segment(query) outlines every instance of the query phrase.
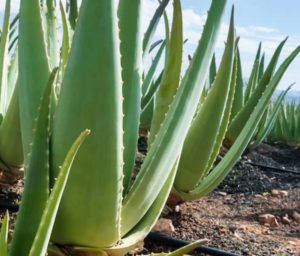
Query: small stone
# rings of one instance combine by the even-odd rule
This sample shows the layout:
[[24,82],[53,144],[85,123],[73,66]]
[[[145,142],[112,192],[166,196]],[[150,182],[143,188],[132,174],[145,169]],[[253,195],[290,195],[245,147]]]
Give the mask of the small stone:
[[282,217],[282,223],[287,224],[289,225],[292,221],[289,219],[288,215],[284,215],[286,216]]
[[153,231],[166,235],[170,235],[174,233],[175,231],[175,229],[173,225],[172,220],[164,218],[160,218],[155,225],[153,229]]
[[180,212],[180,207],[181,206],[177,205],[175,207],[175,212],[178,212],[176,213]]
[[259,215],[259,220],[260,224],[267,226],[274,227],[278,227],[279,225],[277,220],[275,216],[271,214],[261,214],[263,215]]
[[230,224],[229,229],[231,232],[235,232],[237,230],[237,226],[233,225],[231,225]]
[[293,219],[298,223],[300,223],[300,214],[298,212],[294,211],[292,215]]
[[280,190],[279,192],[281,196],[288,196],[288,192],[284,190]]
[[276,197],[280,195],[280,191],[276,189],[272,189],[271,194],[272,196]]
[[225,192],[218,192],[218,194],[222,196],[226,196],[228,194]]
[[247,248],[246,248],[242,249],[243,256],[244,255],[248,255],[249,251],[249,249]]

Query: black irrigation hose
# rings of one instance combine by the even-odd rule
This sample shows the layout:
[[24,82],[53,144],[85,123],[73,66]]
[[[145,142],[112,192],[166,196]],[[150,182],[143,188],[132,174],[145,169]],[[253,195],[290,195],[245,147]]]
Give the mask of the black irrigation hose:
[[253,162],[251,161],[252,162],[247,161],[246,163],[250,164],[250,165],[264,168],[269,169],[273,171],[279,172],[292,173],[290,174],[300,175],[300,172],[299,171],[295,171],[281,168],[267,165],[262,164]]
[[0,202],[0,211],[3,211],[8,210],[12,212],[18,212],[19,208],[19,206],[20,205],[11,203],[5,202]]
[[[156,232],[150,232],[150,234],[146,237],[149,239],[175,248],[179,248],[187,245],[191,243],[192,242],[177,239],[162,235]],[[220,249],[209,247],[203,246],[194,250],[198,253],[202,253],[214,256],[239,256],[239,255],[221,250]]]

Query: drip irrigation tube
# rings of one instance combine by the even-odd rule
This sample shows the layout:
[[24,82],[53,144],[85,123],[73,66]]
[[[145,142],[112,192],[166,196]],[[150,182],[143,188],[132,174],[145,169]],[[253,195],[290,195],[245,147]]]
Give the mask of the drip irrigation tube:
[[273,171],[279,172],[292,173],[290,174],[300,175],[300,172],[298,171],[290,170],[277,167],[266,165],[258,163],[252,162],[246,162],[249,164],[253,166],[261,167],[264,168],[269,169]]
[[19,206],[20,205],[11,203],[5,202],[0,202],[0,210],[3,211],[7,210],[13,212],[17,212],[19,210]]
[[[191,242],[173,238],[163,235],[160,234],[156,232],[150,232],[150,234],[146,237],[150,240],[154,241],[173,247],[177,249],[178,248],[182,247],[191,243]],[[239,256],[239,255],[221,250],[220,249],[209,247],[203,246],[194,250],[198,253],[202,253],[207,254],[213,256]]]

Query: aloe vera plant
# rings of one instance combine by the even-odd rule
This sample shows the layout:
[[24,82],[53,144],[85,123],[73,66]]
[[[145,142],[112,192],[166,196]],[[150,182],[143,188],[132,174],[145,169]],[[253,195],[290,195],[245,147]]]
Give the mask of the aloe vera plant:
[[[260,45],[257,53],[251,77],[244,93],[243,90],[241,63],[238,48],[234,51],[233,14],[232,16],[230,30],[223,58],[218,72],[214,76],[214,63],[212,63],[210,81],[213,81],[212,86],[204,93],[200,102],[198,110],[184,143],[183,149],[179,158],[178,169],[174,184],[173,193],[177,200],[193,200],[198,199],[215,189],[227,175],[233,166],[238,160],[244,150],[249,144],[267,108],[273,93],[281,78],[290,64],[300,51],[300,47],[296,48],[285,60],[278,70],[273,74],[281,50],[285,41],[282,42],[277,49],[267,69],[263,73],[264,60],[264,56],[260,57]],[[228,146],[228,138],[231,138],[230,142],[232,147],[225,155],[222,161],[213,167],[215,161],[224,140]],[[259,134],[261,140],[266,135],[265,131],[263,134]],[[278,105],[283,98],[285,94],[284,92],[279,99]],[[230,121],[230,116],[232,112],[236,114]],[[272,120],[274,118],[276,111],[272,115]],[[242,100],[236,98],[242,96]],[[242,108],[237,111],[237,107]],[[268,131],[270,127],[265,128]]]
[[[265,55],[261,56],[261,45],[259,45],[257,53],[255,59],[250,77],[246,86],[245,92],[242,94],[243,88],[243,81],[240,79],[243,77],[239,74],[239,84],[237,89],[239,92],[234,99],[233,114],[228,130],[226,134],[226,144],[229,148],[237,137],[239,133],[244,126],[260,100],[264,92],[268,86],[271,86],[271,80],[273,79],[277,64],[282,50],[287,39],[285,39],[279,44],[272,57],[268,65],[264,71],[264,56]],[[242,75],[241,65],[238,65],[238,73]],[[278,80],[278,83],[273,85],[272,91],[274,92],[279,82]],[[268,100],[271,101],[271,95]],[[294,51],[297,52],[298,48]],[[239,53],[238,55],[240,60]]]
[[[29,159],[29,164],[26,170],[27,174],[21,207],[19,212],[11,246],[8,243],[8,234],[9,216],[7,212],[2,223],[0,235],[0,252],[2,256],[13,255],[25,255],[33,256],[48,255],[48,251],[52,255],[48,248],[51,235],[59,205],[70,174],[71,166],[78,151],[81,145],[90,132],[89,130],[85,130],[75,141],[68,152],[62,165],[60,172],[50,193],[48,189],[50,187],[49,180],[49,144],[51,116],[51,89],[57,70],[56,68],[51,74],[48,84],[41,101],[35,126],[34,136],[34,140],[31,146],[31,151]],[[168,254],[162,254],[160,255],[180,256],[202,245],[206,241],[200,240],[192,243],[178,250]]]
[[281,92],[274,103],[270,104],[269,105],[265,111],[264,115],[263,115],[255,133],[250,144],[250,148],[254,148],[260,144],[265,140],[272,130],[274,126],[276,120],[280,109],[280,107],[285,98],[286,95],[293,85],[292,83],[285,91]]
[[[122,175],[128,175],[122,168],[122,126],[121,105],[116,105],[121,103],[120,80],[120,74],[121,66],[119,62],[118,46],[111,44],[117,40],[114,3],[104,3],[98,4],[85,1],[82,6],[77,25],[73,45],[74,53],[72,49],[64,82],[62,86],[61,96],[53,132],[53,165],[56,169],[62,151],[60,140],[73,137],[67,125],[78,128],[87,122],[97,137],[94,141],[87,141],[85,151],[80,152],[78,159],[73,166],[73,171],[66,189],[57,218],[52,238],[56,243],[67,243],[111,251],[122,249],[127,250],[146,235],[159,213],[171,187],[175,172],[173,167],[180,149],[179,144],[184,142],[182,138],[188,129],[185,122],[191,122],[198,97],[196,92],[201,89],[195,84],[200,77],[202,71],[206,71],[208,65],[204,65],[203,60],[210,61],[212,53],[212,48],[209,33],[215,41],[216,31],[211,28],[220,22],[220,18],[216,18],[223,10],[225,2],[218,3],[214,1],[202,41],[204,45],[195,60],[181,86],[161,130],[153,144],[137,178],[122,200]],[[84,105],[90,110],[91,117],[73,118],[72,114],[78,102],[71,94],[80,96],[83,103],[82,94],[76,94],[75,89],[82,91],[80,84],[75,87],[74,81],[82,81],[80,77],[75,78],[76,74],[93,80],[84,82],[95,88],[88,90],[94,94],[99,90],[99,97],[106,97],[101,101],[103,105],[106,99],[115,99],[114,106],[109,102],[95,110],[93,106]],[[106,18],[113,30],[108,30],[106,38],[112,38],[107,42],[94,36],[100,35],[101,27],[91,20],[100,17]],[[111,69],[111,78],[107,72],[108,65],[107,60],[103,63],[100,57],[103,52],[102,46],[111,47],[109,60],[113,61]],[[177,19],[181,20],[181,14],[179,1],[174,1],[174,20],[173,25],[177,26]],[[74,194],[77,186],[79,179],[84,187],[93,188],[93,192],[87,190],[79,196]],[[86,57],[86,71],[82,71],[82,66],[76,61],[78,54]],[[99,115],[104,116],[101,121],[106,128],[98,129],[94,120]],[[74,203],[85,205],[82,213],[73,211]],[[123,38],[121,33],[121,52],[124,59],[127,55],[129,47],[122,53],[122,44],[126,42],[127,37]],[[81,37],[93,44],[89,47],[80,46]],[[90,163],[91,152],[96,153],[99,163]],[[99,78],[87,76],[96,67]],[[131,15],[133,23],[140,24],[136,20],[140,15]],[[124,244],[109,248],[122,238]],[[89,169],[89,177],[81,171],[83,167]],[[87,23],[94,25],[92,30],[84,29]],[[105,72],[108,81],[104,83],[103,76],[99,70]],[[134,231],[137,227],[141,232],[137,238]],[[83,222],[82,217],[88,213],[89,217]],[[110,110],[110,115],[100,114],[102,109],[108,114]],[[109,215],[103,212],[104,207],[109,211]],[[72,122],[82,119],[78,124]],[[124,36],[130,35],[123,30]],[[125,86],[125,90],[134,89]],[[127,8],[125,4],[118,7]],[[95,51],[99,51],[98,59]],[[138,0],[135,8],[139,7]],[[137,51],[137,47],[130,45]],[[88,205],[85,198],[89,198]],[[141,104],[135,101],[130,103]],[[90,96],[87,100],[91,103]],[[104,196],[99,199],[99,194]],[[95,11],[100,12],[91,15]],[[89,49],[95,49],[92,53]],[[107,93],[112,93],[110,97]],[[125,117],[128,113],[124,112]]]
[[1,169],[7,171],[7,174],[12,176],[12,178],[18,176],[20,168],[23,166],[23,156],[22,143],[20,129],[19,106],[18,95],[19,91],[18,84],[18,49],[16,46],[16,27],[17,17],[10,23],[10,0],[5,2],[5,8],[4,19],[1,36],[0,47],[0,123],[0,157]]
[[236,59],[234,60],[235,45],[234,30],[234,13],[232,12],[229,32],[226,47],[220,67],[217,73],[213,84],[205,99],[199,107],[196,115],[192,123],[187,136],[179,159],[178,170],[174,184],[174,188],[179,195],[182,191],[190,191],[194,189],[209,172],[222,144],[226,129],[229,122],[229,115],[231,108],[236,82]]
[[[19,97],[22,137],[26,154],[31,152],[30,142],[40,148],[26,156],[26,186],[16,232],[12,244],[10,255],[41,255],[36,252],[44,253],[50,234],[43,226],[46,222],[49,228],[53,225],[51,253],[61,255],[60,245],[71,245],[71,253],[123,255],[136,246],[148,233],[160,214],[172,186],[176,172],[175,166],[185,138],[196,111],[202,89],[208,72],[226,1],[213,0],[199,45],[184,78],[180,82],[181,55],[174,56],[176,51],[182,51],[182,19],[180,0],[173,0],[174,10],[170,37],[166,44],[168,51],[165,71],[162,77],[163,84],[160,88],[162,106],[166,116],[163,121],[159,115],[156,120],[157,131],[152,141],[151,149],[135,181],[131,180],[134,161],[140,116],[143,57],[150,47],[154,29],[168,1],[162,2],[143,39],[141,31],[141,0],[120,0],[118,6],[115,1],[82,1],[78,18],[73,19],[76,23],[70,54],[61,54],[60,67],[52,72],[57,54],[49,44],[53,38],[50,32],[55,21],[51,12],[44,16],[39,0],[22,0],[20,7],[19,44]],[[64,190],[55,220],[49,221],[48,211],[49,207],[54,211],[58,206],[48,206],[49,188],[55,187],[50,196],[54,194],[56,183],[61,184],[60,177],[64,166],[60,168],[69,149],[79,133],[86,128],[91,129],[92,133],[79,150],[71,168],[69,178]],[[38,130],[40,140],[36,139],[35,118],[40,112],[48,126]],[[172,93],[165,95],[163,92],[171,81],[175,81]],[[43,106],[39,108],[41,98],[46,93],[52,95]],[[64,34],[63,43],[63,52],[67,53],[68,39]],[[64,9],[60,5],[63,24],[67,21]],[[48,239],[41,246],[40,236]],[[51,7],[51,1],[45,1],[44,6]],[[35,223],[29,228],[23,229],[29,222]],[[176,62],[176,69],[172,70],[170,64]],[[56,105],[57,87],[59,94],[58,101]],[[51,141],[50,152],[47,142]],[[35,202],[32,208],[29,201]],[[46,114],[45,110],[53,109]],[[64,33],[70,31],[64,28]]]
[[[193,200],[198,199],[212,191],[217,187],[230,171],[239,158],[242,153],[250,142],[257,127],[266,109],[274,91],[274,87],[278,84],[283,75],[290,64],[300,51],[300,47],[297,47],[283,62],[273,76],[269,85],[263,93],[262,96],[257,105],[252,113],[235,141],[218,164],[206,173],[205,172],[203,178],[196,183],[194,182],[195,178],[191,179],[185,183],[180,183],[187,186],[185,188],[176,187],[176,179],[175,182],[173,191],[175,196],[178,196],[182,200]],[[192,177],[199,177],[202,171],[192,166],[190,170],[194,172]],[[192,158],[196,160],[196,157]],[[207,162],[211,164],[211,161]],[[190,188],[188,182],[190,182]]]
[[299,103],[295,102],[287,103],[289,102],[282,102],[279,108],[279,112],[276,119],[275,123],[268,137],[268,141],[275,142],[283,143],[293,147],[299,147],[300,143],[300,124],[299,126],[300,120],[300,110]]

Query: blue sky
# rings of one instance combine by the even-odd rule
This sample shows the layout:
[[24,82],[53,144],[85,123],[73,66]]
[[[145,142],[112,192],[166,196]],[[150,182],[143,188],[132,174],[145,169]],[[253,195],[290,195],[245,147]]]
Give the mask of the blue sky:
[[[296,46],[300,44],[300,17],[299,13],[300,7],[300,0],[289,0],[285,1],[279,0],[228,0],[226,11],[223,21],[224,27],[221,32],[221,41],[224,40],[229,19],[231,7],[234,3],[235,9],[235,20],[238,34],[241,38],[240,43],[241,53],[243,62],[244,76],[248,77],[257,47],[261,40],[266,54],[267,60],[271,57],[271,53],[275,50],[276,45],[287,36],[290,36],[283,51],[282,57],[286,57]],[[300,55],[294,62],[293,62],[283,78],[279,86],[280,89],[286,88],[290,83],[297,82],[293,90],[300,90]],[[204,17],[210,5],[211,1],[207,0],[182,0],[184,10],[193,10],[198,15]],[[220,46],[216,53],[221,54]],[[193,49],[193,44],[189,46]]]
[[[244,77],[247,78],[251,69],[256,50],[260,41],[262,41],[267,61],[276,47],[286,36],[290,36],[283,51],[282,57],[286,57],[300,42],[300,17],[299,13],[300,7],[300,0],[289,0],[285,1],[279,0],[228,0],[227,6],[216,51],[219,60],[224,48],[224,42],[226,38],[231,7],[234,3],[235,7],[235,17],[237,34],[241,37],[240,42],[240,50],[243,63]],[[184,37],[190,39],[185,46],[185,55],[192,54],[195,49],[201,33],[211,1],[209,0],[182,0],[184,25]],[[294,90],[300,90],[300,55],[292,64],[281,81],[279,88],[283,89],[295,81]],[[142,0],[144,5],[143,12],[143,26],[146,27],[157,5],[157,0]],[[13,12],[17,12],[19,0],[12,0],[12,5]],[[164,33],[162,24],[158,29],[157,37],[163,37]],[[2,19],[2,15],[5,1],[0,0],[0,18]],[[171,4],[167,10],[171,17]],[[183,61],[187,66],[187,57]]]

